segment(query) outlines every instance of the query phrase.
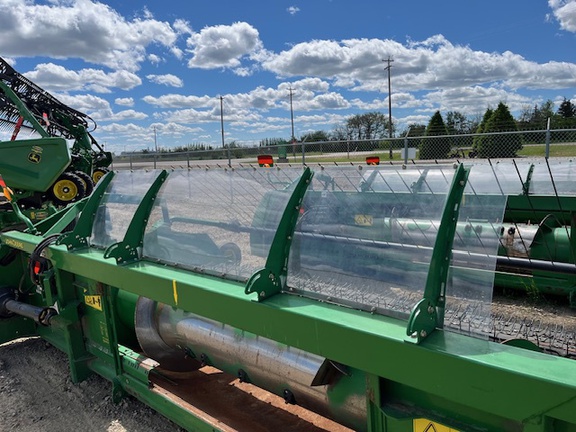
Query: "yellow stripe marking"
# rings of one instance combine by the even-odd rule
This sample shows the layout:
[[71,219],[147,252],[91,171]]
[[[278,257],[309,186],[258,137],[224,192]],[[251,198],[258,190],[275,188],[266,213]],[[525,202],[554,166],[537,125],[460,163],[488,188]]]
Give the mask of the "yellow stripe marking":
[[176,306],[178,303],[178,298],[177,285],[176,280],[173,280],[172,286],[173,284],[173,291],[174,299]]

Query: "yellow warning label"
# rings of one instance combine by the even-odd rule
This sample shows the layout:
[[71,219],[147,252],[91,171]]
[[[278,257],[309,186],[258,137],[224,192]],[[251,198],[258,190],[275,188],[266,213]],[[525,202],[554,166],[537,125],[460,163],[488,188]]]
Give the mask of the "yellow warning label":
[[85,297],[85,304],[94,308],[100,311],[102,311],[102,303],[101,296],[93,295],[88,295],[86,296]]
[[370,215],[357,214],[356,216],[355,214],[355,224],[361,226],[372,226],[373,224],[373,217],[374,216]]
[[455,429],[453,429],[435,422],[425,419],[413,419],[413,431],[416,432],[460,432]]

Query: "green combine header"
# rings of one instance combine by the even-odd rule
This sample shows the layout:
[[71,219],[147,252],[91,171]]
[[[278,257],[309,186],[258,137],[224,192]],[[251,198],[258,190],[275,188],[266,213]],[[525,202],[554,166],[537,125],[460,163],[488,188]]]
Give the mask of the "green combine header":
[[[319,431],[317,419],[330,419],[328,430],[383,432],[479,431],[576,432],[576,320],[572,311],[576,281],[574,233],[576,226],[576,164],[570,161],[537,161],[414,166],[253,167],[160,171],[110,172],[101,179],[91,196],[70,205],[24,231],[11,231],[0,234],[0,343],[26,336],[39,336],[67,354],[72,380],[77,383],[96,373],[113,382],[112,400],[133,396],[190,431]],[[535,292],[553,299],[565,316],[547,315],[534,303]],[[234,385],[207,386],[213,370],[221,371]],[[510,291],[532,299],[510,306]],[[276,395],[282,404],[270,403]]]

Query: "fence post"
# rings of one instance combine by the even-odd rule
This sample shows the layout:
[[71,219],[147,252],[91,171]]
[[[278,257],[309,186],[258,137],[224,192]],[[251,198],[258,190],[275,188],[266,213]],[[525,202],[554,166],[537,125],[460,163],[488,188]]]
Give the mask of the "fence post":
[[158,154],[154,153],[153,158],[153,166],[155,170],[157,167],[157,155]]
[[302,144],[302,165],[305,165],[305,144],[303,139]]
[[133,170],[132,157],[134,155],[130,154],[129,157],[130,170]]
[[190,154],[187,150],[186,154],[187,166],[188,169],[190,169]]
[[546,136],[546,140],[545,155],[546,159],[548,159],[550,154],[550,117],[548,117],[547,122]]
[[408,136],[406,135],[404,139],[404,164],[407,165],[408,159]]

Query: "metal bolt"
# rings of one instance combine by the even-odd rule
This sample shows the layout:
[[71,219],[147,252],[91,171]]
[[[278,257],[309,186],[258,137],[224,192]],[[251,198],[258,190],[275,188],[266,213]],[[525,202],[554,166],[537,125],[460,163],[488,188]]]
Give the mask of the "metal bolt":
[[259,297],[264,298],[266,297],[266,293],[263,291],[262,290],[259,294]]
[[424,338],[427,336],[427,332],[425,330],[421,330],[420,335],[423,339]]
[[429,306],[427,310],[430,315],[432,315],[433,314],[435,310],[433,306]]

